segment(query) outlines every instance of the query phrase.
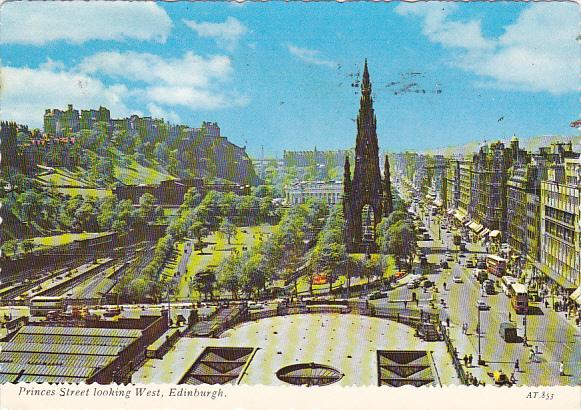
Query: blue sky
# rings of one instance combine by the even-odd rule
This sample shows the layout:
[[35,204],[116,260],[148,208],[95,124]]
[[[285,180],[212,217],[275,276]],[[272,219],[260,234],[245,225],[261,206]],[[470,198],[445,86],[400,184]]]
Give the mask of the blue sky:
[[282,154],[283,150],[348,148],[354,145],[359,94],[352,84],[367,57],[374,90],[380,148],[391,151],[440,147],[476,140],[495,140],[512,136],[569,135],[577,132],[568,125],[579,115],[579,50],[576,40],[579,16],[576,4],[472,3],[346,3],[189,3],[55,2],[27,4],[15,2],[2,5],[0,35],[3,94],[0,100],[1,117],[40,128],[44,109],[72,104],[79,108],[108,106],[115,118],[137,113],[197,127],[203,120],[218,121],[225,135],[257,156],[263,144],[267,155]]

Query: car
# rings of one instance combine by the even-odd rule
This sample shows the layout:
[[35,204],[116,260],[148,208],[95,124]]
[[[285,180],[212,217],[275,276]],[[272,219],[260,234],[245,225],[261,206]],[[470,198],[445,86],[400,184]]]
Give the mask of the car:
[[476,263],[472,260],[467,260],[466,265],[467,268],[474,268],[476,265]]
[[457,275],[456,274],[453,278],[453,282],[456,283],[462,283],[462,279],[461,276]]
[[453,261],[454,259],[452,255],[448,255],[446,258],[447,261]]
[[385,291],[375,291],[369,295],[369,300],[375,300],[387,297],[387,292]]
[[434,286],[435,283],[433,281],[427,280],[422,283],[422,287],[425,289],[428,289]]
[[487,295],[493,295],[494,293],[494,284],[492,280],[486,279],[483,284],[485,291]]
[[464,253],[460,253],[459,256],[461,258],[465,258],[466,256]]
[[449,265],[447,261],[445,260],[443,260],[442,262],[441,260],[440,267],[443,269],[449,269]]
[[482,269],[486,269],[487,267],[486,262],[484,261],[479,261],[477,265],[477,268]]
[[490,306],[486,304],[486,302],[482,300],[478,300],[476,303],[477,308],[480,310],[489,310],[490,308]]
[[248,309],[251,310],[260,310],[265,309],[265,305],[262,303],[254,302],[250,302],[248,305]]
[[407,288],[410,289],[414,289],[419,287],[419,285],[418,281],[410,281],[409,283],[408,281]]

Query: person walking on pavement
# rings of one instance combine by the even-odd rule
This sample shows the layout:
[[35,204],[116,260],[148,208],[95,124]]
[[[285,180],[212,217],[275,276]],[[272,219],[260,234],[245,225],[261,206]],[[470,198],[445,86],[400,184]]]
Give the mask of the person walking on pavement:
[[515,362],[515,371],[520,371],[519,361],[518,358]]
[[512,320],[511,314],[509,311],[508,315],[508,319],[510,323]]
[[473,357],[471,353],[468,357],[468,361],[471,368],[472,367]]
[[559,370],[560,376],[565,376],[564,365],[563,361],[562,360],[559,364]]
[[463,360],[466,368],[467,366],[468,368],[468,357],[466,354],[463,358]]
[[450,327],[450,320],[448,316],[446,319],[446,323],[448,328]]

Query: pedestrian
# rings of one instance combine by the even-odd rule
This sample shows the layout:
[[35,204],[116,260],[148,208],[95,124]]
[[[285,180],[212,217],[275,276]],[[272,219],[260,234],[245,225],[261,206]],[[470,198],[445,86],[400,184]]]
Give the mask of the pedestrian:
[[518,358],[517,360],[516,358],[515,365],[515,371],[520,371],[519,362]]
[[471,368],[472,367],[473,357],[471,353],[468,357],[468,361]]
[[530,355],[529,360],[530,362],[534,362],[535,357],[535,353],[533,349],[530,349]]
[[448,316],[446,319],[446,323],[448,328],[450,327],[450,320]]
[[510,323],[512,320],[510,311],[508,314],[508,319]]
[[468,368],[468,357],[466,354],[463,358],[463,360],[466,368],[467,366]]
[[562,360],[559,364],[559,372],[561,376],[565,376],[564,368],[564,364]]
[[515,378],[515,374],[516,373],[512,372],[510,378],[510,382],[511,384],[515,384],[516,380]]
[[404,310],[407,309],[407,301],[404,301]]

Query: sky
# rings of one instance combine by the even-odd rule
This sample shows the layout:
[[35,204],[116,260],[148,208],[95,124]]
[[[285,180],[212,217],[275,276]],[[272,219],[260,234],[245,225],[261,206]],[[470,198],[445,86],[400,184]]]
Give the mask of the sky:
[[41,128],[45,108],[65,108],[71,102],[77,109],[108,107],[115,119],[137,113],[197,127],[204,121],[218,121],[223,134],[238,145],[245,145],[252,156],[259,156],[263,145],[266,156],[281,156],[283,150],[340,149],[354,147],[360,91],[356,81],[367,57],[373,89],[380,149],[392,152],[450,146],[476,140],[491,140],[542,135],[574,135],[577,131],[568,125],[579,117],[579,83],[578,6],[573,3],[452,3],[448,2],[402,3],[330,3],[104,2],[5,2],[0,9],[0,61],[1,71],[0,118]]

